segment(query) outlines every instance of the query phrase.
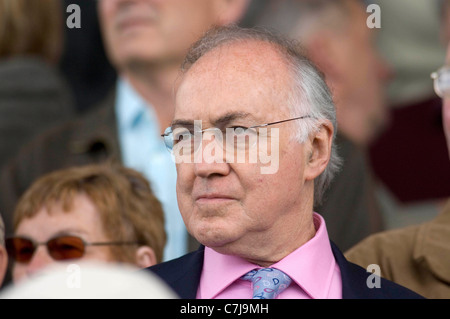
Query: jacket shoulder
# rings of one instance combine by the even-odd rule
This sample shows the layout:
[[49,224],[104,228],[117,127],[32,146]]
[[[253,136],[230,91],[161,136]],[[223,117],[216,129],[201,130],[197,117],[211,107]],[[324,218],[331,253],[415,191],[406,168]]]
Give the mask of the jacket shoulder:
[[195,299],[203,266],[204,248],[202,245],[199,249],[176,259],[165,262],[147,268],[144,270],[153,272],[169,285],[182,299]]

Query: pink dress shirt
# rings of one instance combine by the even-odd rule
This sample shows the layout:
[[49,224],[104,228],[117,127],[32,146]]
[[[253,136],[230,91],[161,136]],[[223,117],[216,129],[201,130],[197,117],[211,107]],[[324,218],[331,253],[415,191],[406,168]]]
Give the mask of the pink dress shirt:
[[[339,267],[335,261],[329,240],[324,219],[318,214],[314,212],[314,224],[317,232],[312,239],[272,266],[281,270],[291,277],[292,281],[291,285],[276,298],[278,299],[342,299],[342,282]],[[205,247],[204,263],[196,299],[250,299],[252,295],[251,282],[239,279],[252,269],[261,267],[238,257],[218,253],[211,248]]]

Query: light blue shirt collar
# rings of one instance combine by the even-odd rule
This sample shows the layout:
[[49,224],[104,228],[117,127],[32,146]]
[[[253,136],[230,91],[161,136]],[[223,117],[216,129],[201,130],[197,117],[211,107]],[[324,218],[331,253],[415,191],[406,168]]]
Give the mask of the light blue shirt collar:
[[158,132],[158,136],[160,130],[156,115],[153,109],[134,89],[127,80],[121,78],[118,82],[117,94],[118,98],[116,108],[119,127],[121,129],[133,129],[146,122],[144,117],[147,117],[147,124],[152,122],[153,131]]

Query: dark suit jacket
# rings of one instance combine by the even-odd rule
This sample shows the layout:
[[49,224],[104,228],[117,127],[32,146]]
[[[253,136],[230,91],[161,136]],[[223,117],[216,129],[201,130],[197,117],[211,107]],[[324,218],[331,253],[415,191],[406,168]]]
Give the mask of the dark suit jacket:
[[[332,243],[331,244],[334,256],[340,268],[342,280],[343,299],[421,299],[422,297],[410,290],[385,279],[381,278],[381,288],[368,288],[366,282],[370,274],[363,268],[347,261],[339,249]],[[151,271],[161,278],[183,299],[195,299],[203,266],[204,246],[201,246],[198,250],[174,260],[163,263],[145,269]]]

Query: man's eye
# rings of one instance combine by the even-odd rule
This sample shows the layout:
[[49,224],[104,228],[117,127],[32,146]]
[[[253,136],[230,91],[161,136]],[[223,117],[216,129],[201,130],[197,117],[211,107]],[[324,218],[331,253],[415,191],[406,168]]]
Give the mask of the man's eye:
[[236,135],[240,135],[245,134],[248,132],[248,127],[240,126],[233,126],[235,127],[230,127],[230,129],[232,129],[234,134]]
[[174,141],[178,141],[177,142],[189,140],[192,138],[193,134],[193,132],[191,132],[187,129],[183,128],[178,128],[180,129],[175,129],[173,132],[173,137]]
[[192,135],[188,132],[185,133],[177,135],[174,136],[174,139],[178,141],[182,141],[185,140],[190,139]]

